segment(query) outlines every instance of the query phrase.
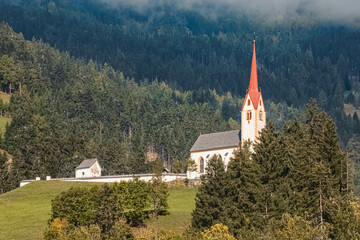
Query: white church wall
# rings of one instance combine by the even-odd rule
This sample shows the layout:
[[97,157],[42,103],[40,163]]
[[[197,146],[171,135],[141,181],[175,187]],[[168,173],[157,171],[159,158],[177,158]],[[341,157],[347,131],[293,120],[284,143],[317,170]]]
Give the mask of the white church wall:
[[[258,133],[265,127],[266,123],[266,115],[261,94],[259,101],[257,110],[256,108],[255,110],[253,104],[249,95],[247,95],[246,102],[245,101],[246,104],[243,109],[241,113],[241,138],[243,142],[249,140],[253,142],[257,141],[256,140],[259,135]],[[251,119],[247,121],[247,113],[251,111]],[[262,114],[262,121],[260,118],[260,111]],[[249,101],[250,99],[250,105],[247,104],[248,99]]]
[[242,141],[244,142],[248,140],[253,141],[255,141],[255,117],[252,117],[255,116],[256,114],[256,110],[251,110],[252,118],[250,119],[252,120],[246,120],[246,115],[248,111],[244,111],[242,112],[241,125],[241,131]]
[[[254,108],[253,104],[249,95],[248,94],[245,100],[245,104],[243,109],[241,113],[241,138],[242,142],[244,142],[248,140],[253,141],[255,141],[255,126],[256,120],[255,122],[256,115],[256,111]],[[250,112],[251,112],[251,119],[249,120],[247,120],[247,113]],[[248,103],[250,99],[250,104],[248,104]]]
[[[262,104],[260,106],[260,103],[258,107],[257,122],[257,131],[260,132],[264,127],[265,129],[266,123],[266,113],[263,105],[263,101],[261,97],[260,96],[260,100]],[[262,121],[260,118],[260,110],[262,113]],[[259,134],[256,135],[259,136]]]
[[207,163],[211,158],[214,155],[221,155],[223,161],[225,166],[227,166],[229,162],[231,157],[233,157],[233,152],[238,148],[236,147],[232,147],[230,148],[226,148],[209,150],[193,152],[191,154],[191,158],[195,161],[197,169],[196,171],[187,171],[187,178],[190,179],[200,178],[201,175],[200,170],[200,160],[201,156],[204,160],[204,174],[207,166]]

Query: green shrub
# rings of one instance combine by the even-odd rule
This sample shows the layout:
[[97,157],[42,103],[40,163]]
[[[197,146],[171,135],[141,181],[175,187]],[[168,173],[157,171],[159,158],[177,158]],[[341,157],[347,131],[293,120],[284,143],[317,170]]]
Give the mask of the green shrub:
[[204,230],[201,234],[203,239],[206,240],[235,240],[235,237],[230,234],[229,231],[228,227],[220,223],[221,224],[216,224],[214,225],[209,229]]
[[169,195],[168,187],[167,187],[166,183],[162,182],[161,177],[154,177],[150,185],[149,198],[151,204],[153,209],[153,216],[157,217],[160,214],[166,214],[167,212],[168,206],[167,199]]
[[66,219],[70,225],[77,226],[82,226],[89,225],[94,223],[94,214],[95,194],[97,190],[96,187],[91,189],[78,187],[72,187],[67,191],[63,192],[55,198],[52,202],[52,209],[51,220],[58,218],[62,219]]
[[101,230],[97,225],[93,225],[93,224],[89,226],[82,226],[74,228],[70,231],[69,231],[67,235],[66,240],[102,240]]
[[117,221],[112,227],[109,233],[109,240],[131,240],[135,239],[135,238],[131,230],[130,226],[123,221]]
[[60,240],[65,239],[70,228],[69,227],[68,221],[65,219],[55,218],[49,225],[49,226],[44,232],[44,240]]
[[121,206],[113,187],[112,189],[108,184],[104,184],[98,191],[95,197],[94,212],[94,223],[100,227],[102,233],[108,233],[112,227],[115,223],[115,222],[119,220],[123,214],[123,206]]
[[148,184],[143,181],[139,181],[137,178],[133,181],[127,182],[122,182],[118,184],[114,184],[114,190],[119,202],[124,205],[124,210],[127,221],[133,226],[138,226],[143,224],[143,222],[148,215],[145,210],[149,207],[149,202],[148,198],[149,194],[149,188]]

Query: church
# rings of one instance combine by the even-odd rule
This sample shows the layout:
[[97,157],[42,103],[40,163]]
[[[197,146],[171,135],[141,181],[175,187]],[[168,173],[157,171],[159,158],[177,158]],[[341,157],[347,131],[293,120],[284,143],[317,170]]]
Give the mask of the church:
[[255,48],[255,40],[254,43],[253,53],[249,87],[243,103],[241,114],[241,127],[240,131],[238,130],[205,134],[200,135],[190,150],[191,158],[196,162],[196,168],[192,171],[188,171],[187,174],[188,179],[196,179],[206,172],[207,163],[210,158],[215,155],[223,161],[226,167],[231,158],[233,157],[234,153],[242,143],[248,140],[252,142],[256,141],[260,131],[266,126],[266,114],[261,91],[259,91],[257,75],[256,55]]

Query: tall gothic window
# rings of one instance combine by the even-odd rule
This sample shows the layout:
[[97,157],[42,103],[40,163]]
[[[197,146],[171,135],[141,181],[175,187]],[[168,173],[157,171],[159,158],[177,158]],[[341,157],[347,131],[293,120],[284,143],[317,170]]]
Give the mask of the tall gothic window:
[[250,103],[250,99],[248,99],[248,104],[247,104],[249,107]]
[[248,111],[246,116],[246,120],[251,120],[252,116],[252,115],[251,111]]
[[199,173],[204,173],[204,159],[201,157],[200,156],[199,163]]
[[263,112],[261,110],[259,113],[259,120],[261,120],[262,122],[263,118]]

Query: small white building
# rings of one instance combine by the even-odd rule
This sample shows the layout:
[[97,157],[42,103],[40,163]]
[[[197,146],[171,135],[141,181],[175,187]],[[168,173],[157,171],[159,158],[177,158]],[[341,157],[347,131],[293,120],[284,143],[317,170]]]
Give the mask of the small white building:
[[101,170],[102,170],[97,159],[97,158],[93,159],[87,159],[83,161],[82,162],[77,168],[76,166],[75,178],[82,178],[97,177],[101,176]]

